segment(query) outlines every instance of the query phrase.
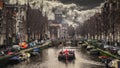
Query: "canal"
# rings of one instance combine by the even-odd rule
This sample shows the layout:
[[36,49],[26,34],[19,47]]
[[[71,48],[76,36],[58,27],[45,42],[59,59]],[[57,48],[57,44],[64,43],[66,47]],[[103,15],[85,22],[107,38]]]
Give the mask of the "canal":
[[104,66],[100,63],[96,61],[91,59],[90,56],[86,55],[86,53],[81,51],[79,48],[73,47],[68,47],[74,50],[75,51],[76,59],[74,61],[68,62],[69,61],[64,62],[58,61],[58,58],[57,57],[60,50],[60,49],[64,48],[62,47],[57,48],[59,47],[53,47],[51,48],[50,48],[43,50],[39,56],[36,56],[31,58],[24,62],[22,62],[18,64],[14,65],[10,65],[5,68],[104,68]]

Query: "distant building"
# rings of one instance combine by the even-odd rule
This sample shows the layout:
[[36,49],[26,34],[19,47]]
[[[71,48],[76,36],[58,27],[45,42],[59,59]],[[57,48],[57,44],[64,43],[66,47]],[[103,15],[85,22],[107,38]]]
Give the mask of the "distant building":
[[61,24],[63,20],[63,12],[60,6],[56,7],[54,12],[55,16],[55,21],[59,24]]
[[62,25],[63,19],[63,12],[61,6],[57,6],[57,7],[53,9],[55,20],[50,20],[49,22],[50,34],[50,38],[53,39],[57,39],[62,37],[63,33],[63,29]]
[[60,24],[56,23],[57,22],[53,20],[49,20],[49,25],[50,37],[51,39],[55,39],[59,38],[59,34]]
[[68,24],[66,23],[62,23],[60,29],[60,34],[59,34],[61,39],[68,39],[68,35],[69,37],[68,32]]
[[[0,45],[12,45],[18,41],[19,42],[18,40],[22,39],[20,38],[20,33],[21,35],[22,33],[21,37],[23,36],[23,32],[24,34],[26,31],[26,26],[25,19],[26,21],[25,17],[26,19],[26,6],[24,5],[14,4],[10,4],[6,1],[3,2],[3,5],[2,4],[1,2],[3,1],[0,1],[0,9],[1,19],[0,17],[1,21],[0,19],[1,28],[0,33],[1,31],[0,38]],[[3,6],[4,5],[4,8]]]

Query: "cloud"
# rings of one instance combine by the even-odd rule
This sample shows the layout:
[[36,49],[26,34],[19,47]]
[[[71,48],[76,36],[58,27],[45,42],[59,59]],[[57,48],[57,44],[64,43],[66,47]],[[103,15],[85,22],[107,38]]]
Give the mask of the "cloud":
[[[19,0],[17,1],[21,4],[24,4],[28,1],[26,0]],[[9,3],[14,4],[16,4],[17,0],[9,0]]]
[[[41,1],[42,0],[31,0],[31,4],[34,3],[36,3],[36,5],[31,7],[36,8],[40,8],[41,4],[43,5],[43,14],[47,13],[48,19],[50,20],[54,20],[55,18],[54,17],[54,13],[52,11],[54,8],[59,7],[60,7],[63,12],[64,12],[63,17],[64,15],[64,22],[70,24],[74,24],[75,22],[80,23],[84,23],[84,21],[88,19],[96,13],[101,11],[100,10],[101,6],[96,7],[92,9],[84,10],[80,11],[77,9],[81,8],[85,8],[83,7],[77,6],[77,5],[73,3],[71,4],[64,4],[60,2],[56,1],[49,1],[43,0],[43,4]],[[27,1],[20,0],[19,0],[21,4],[23,4]],[[15,0],[9,0],[13,3],[15,3]]]
[[[79,11],[77,8],[79,7],[77,5],[72,3],[73,4],[65,4],[58,2],[48,1],[44,1],[44,9],[48,14],[48,18],[50,19],[54,19],[54,13],[52,11],[53,8],[60,6],[63,12],[65,12],[64,17],[64,19],[67,19],[63,21],[65,22],[68,21],[70,22],[68,22],[69,24],[74,23],[74,19],[76,22],[82,23],[86,20],[88,19],[96,13],[101,11],[100,10],[101,7],[99,6],[92,9]],[[75,18],[76,15],[76,20]],[[81,8],[83,8],[82,6]]]

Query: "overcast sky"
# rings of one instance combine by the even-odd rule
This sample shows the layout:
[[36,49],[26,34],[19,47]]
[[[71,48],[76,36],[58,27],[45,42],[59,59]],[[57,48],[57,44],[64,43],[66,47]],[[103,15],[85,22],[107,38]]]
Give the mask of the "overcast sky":
[[[47,1],[43,0],[43,7],[44,5],[43,10],[43,15],[45,11],[46,12],[49,20],[54,20],[54,12],[53,14],[52,9],[58,6],[61,6],[62,11],[63,11],[66,13],[62,16],[64,16],[64,21],[62,21],[69,24],[73,24],[74,23],[73,20],[78,21],[76,22],[82,23],[86,20],[90,18],[92,16],[97,12],[98,12],[102,11],[100,10],[101,6],[97,6],[91,9],[85,10],[83,10],[79,11],[79,9],[85,8],[81,6],[77,6],[77,5],[73,3],[69,4],[65,4],[58,2],[51,1]],[[40,6],[41,0],[31,0],[31,4],[35,3],[36,5],[35,4],[34,8],[39,8]],[[19,3],[23,4],[27,1],[24,0],[19,0]],[[16,0],[10,0],[10,3],[16,3]],[[73,10],[69,8],[71,8],[72,6]],[[68,9],[66,11],[63,9]],[[76,16],[76,19],[74,19],[75,17],[73,16]]]

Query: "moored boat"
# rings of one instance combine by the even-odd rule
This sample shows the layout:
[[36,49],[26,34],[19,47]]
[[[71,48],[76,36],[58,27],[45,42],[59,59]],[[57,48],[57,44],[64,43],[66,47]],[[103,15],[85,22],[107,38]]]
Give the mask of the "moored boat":
[[74,60],[75,59],[75,55],[74,51],[71,51],[66,49],[65,51],[60,51],[58,56],[58,60]]
[[21,62],[21,60],[18,56],[15,56],[11,57],[9,60],[8,58],[8,63],[11,64],[16,64]]

